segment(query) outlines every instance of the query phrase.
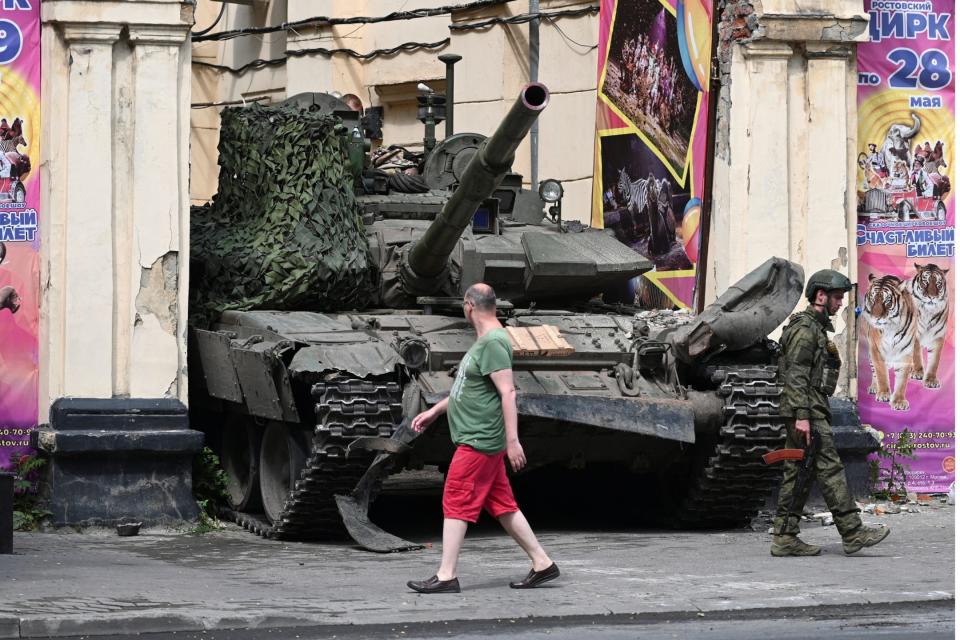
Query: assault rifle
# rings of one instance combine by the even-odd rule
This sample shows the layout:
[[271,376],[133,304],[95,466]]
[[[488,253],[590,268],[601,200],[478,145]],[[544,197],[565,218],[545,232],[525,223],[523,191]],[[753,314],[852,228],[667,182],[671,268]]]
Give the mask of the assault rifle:
[[770,465],[781,461],[800,460],[798,472],[794,482],[794,486],[788,511],[782,521],[780,529],[777,535],[784,535],[788,525],[789,517],[797,510],[800,497],[814,467],[817,452],[821,443],[821,436],[812,424],[810,433],[811,439],[806,449],[793,449],[787,448],[774,451],[763,455],[764,463]]

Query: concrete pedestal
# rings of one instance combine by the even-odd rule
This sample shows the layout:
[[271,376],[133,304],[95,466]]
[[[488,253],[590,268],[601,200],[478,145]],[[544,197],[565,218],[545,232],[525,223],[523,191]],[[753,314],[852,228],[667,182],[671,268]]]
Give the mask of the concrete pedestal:
[[198,511],[192,492],[192,458],[203,446],[203,433],[189,429],[186,407],[175,399],[93,399],[65,398],[56,401],[51,408],[51,422],[32,433],[31,444],[49,459],[41,485],[54,525],[112,525],[124,520],[135,519],[146,524],[176,524],[197,519]]
[[831,408],[833,415],[833,426],[834,440],[845,467],[848,485],[851,493],[855,498],[868,497],[873,489],[871,485],[868,456],[880,449],[880,443],[862,427],[855,403],[851,401],[831,399]]

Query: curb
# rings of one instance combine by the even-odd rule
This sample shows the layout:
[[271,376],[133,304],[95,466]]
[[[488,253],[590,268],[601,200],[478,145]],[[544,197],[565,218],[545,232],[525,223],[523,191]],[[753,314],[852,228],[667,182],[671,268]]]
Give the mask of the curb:
[[21,621],[19,618],[13,617],[0,617],[0,639],[17,639],[22,637],[20,629]]
[[452,625],[481,629],[506,623],[516,630],[518,622],[537,628],[581,624],[601,620],[606,624],[618,624],[691,621],[695,620],[726,621],[746,621],[776,617],[790,618],[811,615],[814,611],[818,617],[840,616],[846,618],[850,608],[856,608],[858,614],[889,613],[898,608],[906,608],[913,612],[925,608],[955,607],[955,597],[887,602],[868,602],[810,606],[717,610],[690,610],[623,613],[600,612],[592,614],[433,620],[381,622],[375,623],[324,623],[296,617],[205,618],[185,615],[163,615],[83,617],[55,619],[0,617],[0,639],[20,639],[86,636],[91,637],[128,634],[225,632],[235,630],[256,631],[294,629],[358,636],[365,629],[371,637],[378,631],[390,631],[401,625],[407,634],[448,628]]
[[146,614],[119,616],[81,616],[55,619],[26,617],[22,618],[0,618],[0,638],[25,639],[85,636],[89,637],[167,633],[194,633],[240,629],[325,628],[333,626],[302,618],[273,616],[229,617],[220,618],[170,614]]
[[34,638],[47,637],[112,635],[192,631],[202,631],[203,627],[198,628],[196,620],[189,620],[184,616],[161,615],[129,616],[117,618],[104,618],[84,617],[55,619],[27,618],[21,619],[17,638]]

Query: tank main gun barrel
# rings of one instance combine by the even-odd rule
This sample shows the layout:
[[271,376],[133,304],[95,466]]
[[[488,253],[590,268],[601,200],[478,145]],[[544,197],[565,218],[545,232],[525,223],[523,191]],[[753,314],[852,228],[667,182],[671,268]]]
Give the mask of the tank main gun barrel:
[[418,293],[425,292],[424,286],[414,286],[414,282],[425,283],[441,275],[446,268],[449,257],[466,227],[471,224],[474,214],[483,201],[492,195],[513,163],[515,151],[549,101],[549,91],[542,83],[529,83],[523,87],[519,96],[493,135],[482,143],[470,161],[457,188],[426,232],[409,250],[405,266],[405,288],[419,289]]

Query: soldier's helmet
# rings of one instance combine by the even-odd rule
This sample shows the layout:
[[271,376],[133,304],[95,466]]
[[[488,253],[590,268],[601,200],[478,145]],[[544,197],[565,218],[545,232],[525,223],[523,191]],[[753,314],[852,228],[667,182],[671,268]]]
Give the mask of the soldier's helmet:
[[805,292],[805,296],[808,301],[813,301],[817,290],[822,289],[826,291],[842,290],[846,293],[852,289],[852,284],[846,276],[834,270],[829,269],[825,269],[816,272],[810,277],[806,285]]

